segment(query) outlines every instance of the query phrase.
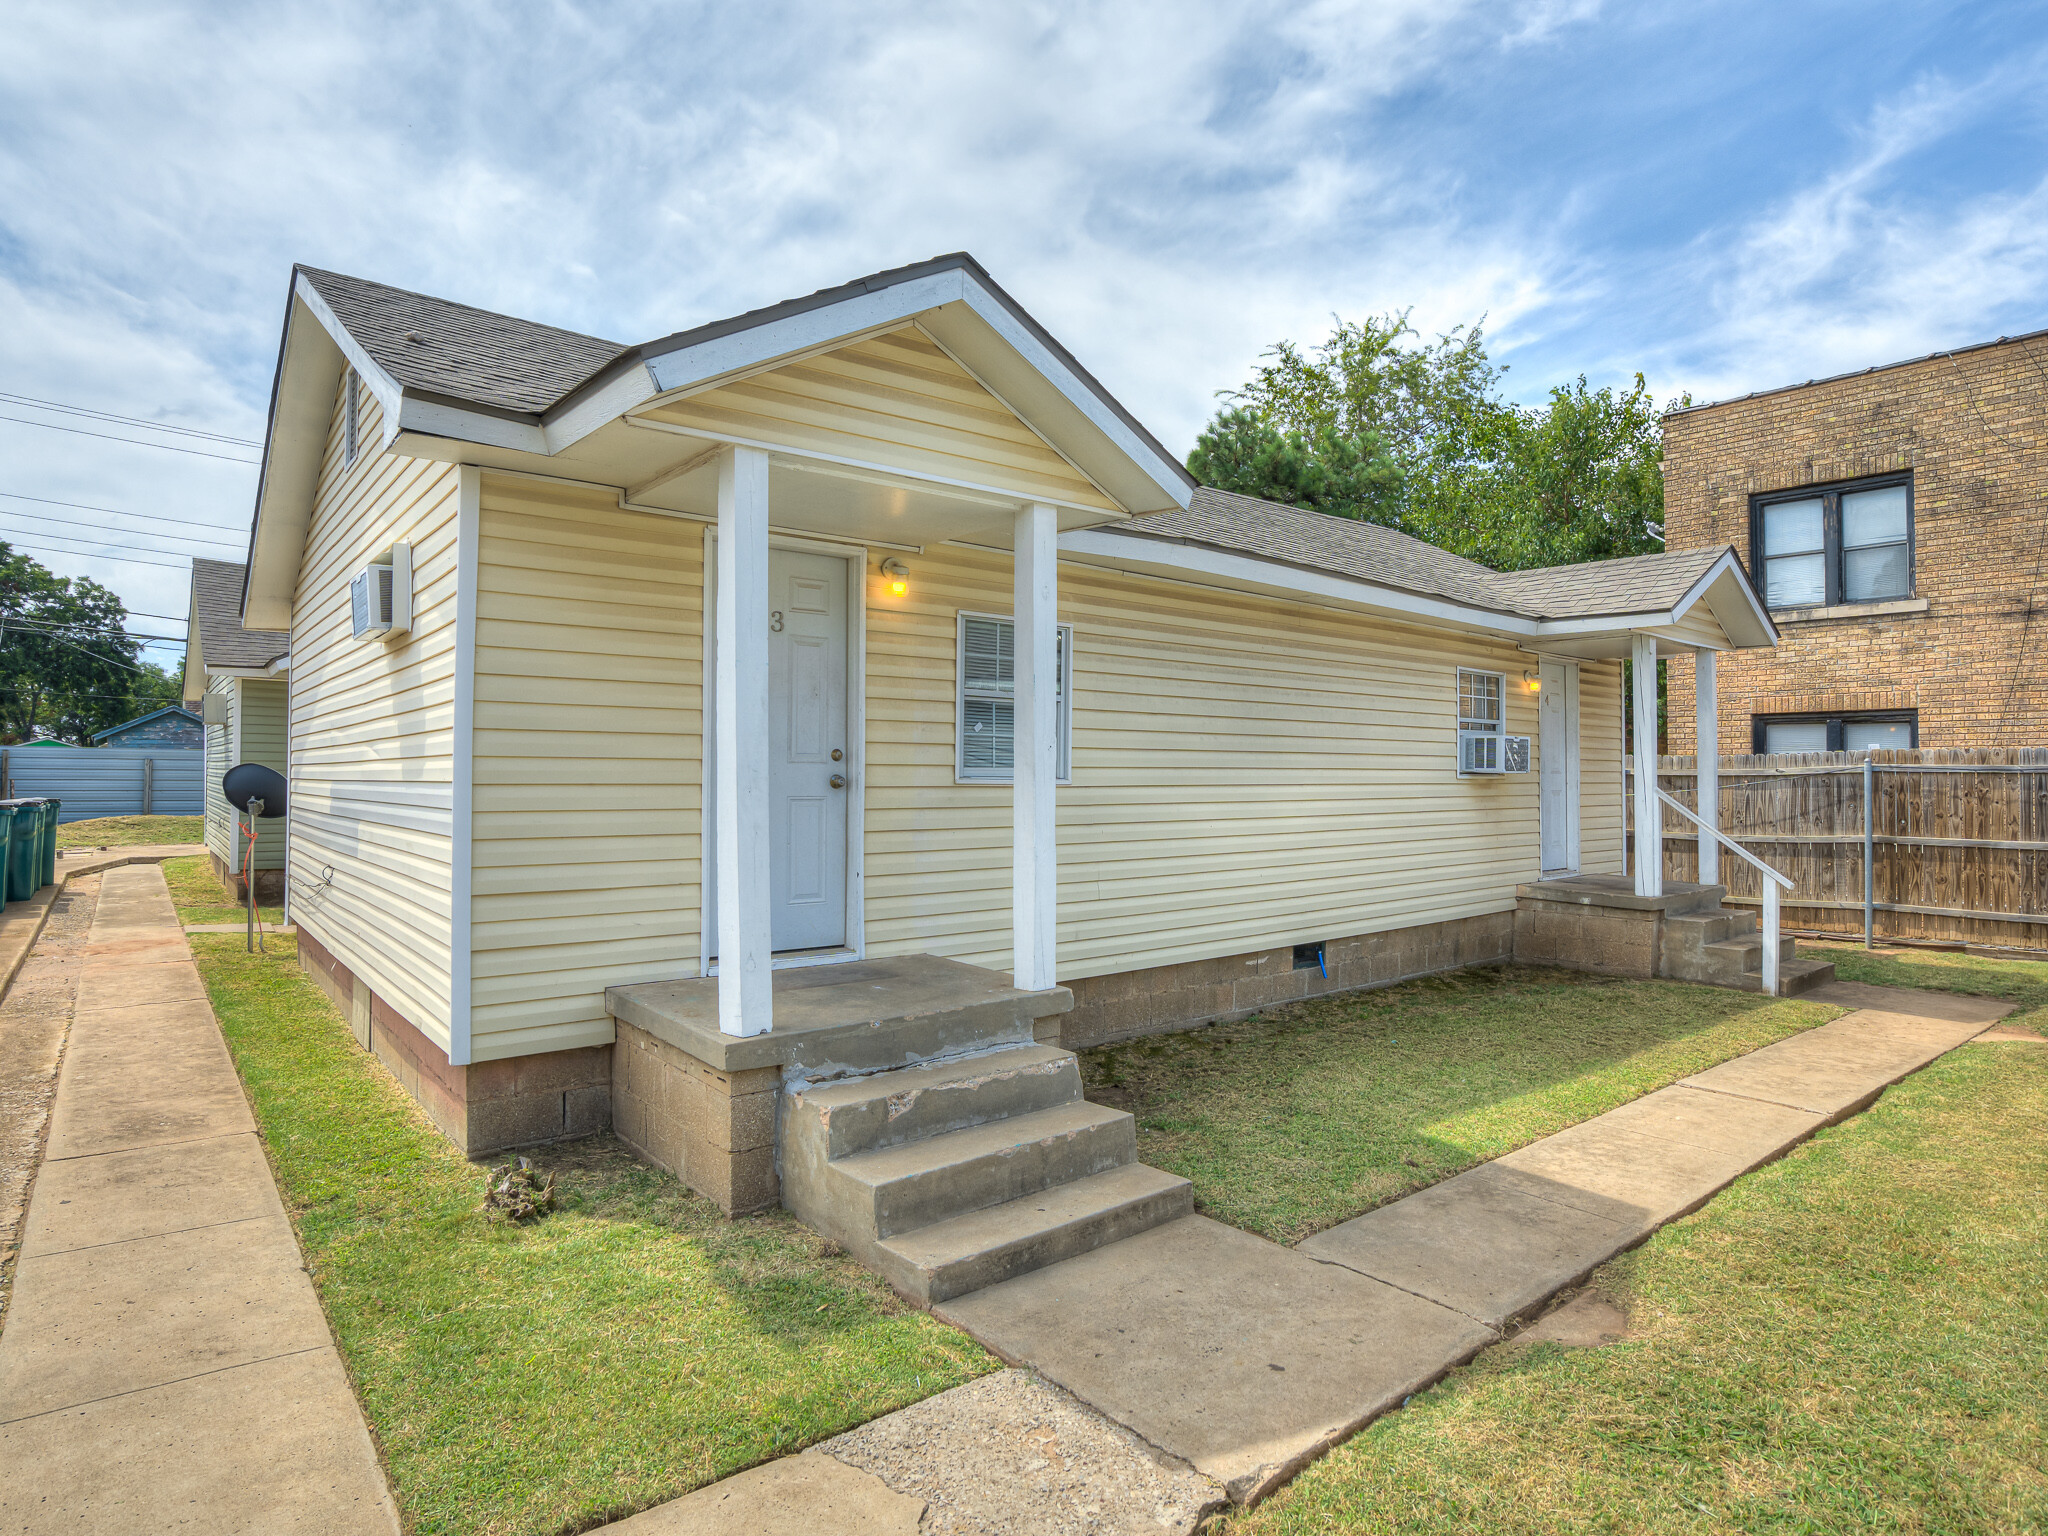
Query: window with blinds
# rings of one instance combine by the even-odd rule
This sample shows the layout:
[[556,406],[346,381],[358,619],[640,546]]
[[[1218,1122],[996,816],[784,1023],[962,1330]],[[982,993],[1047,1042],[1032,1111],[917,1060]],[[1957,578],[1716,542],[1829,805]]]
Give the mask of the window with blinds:
[[[1012,619],[964,613],[959,615],[956,777],[962,781],[1009,782],[1014,778],[1015,639]],[[1059,626],[1056,633],[1056,709],[1058,736],[1058,778],[1062,783],[1071,779],[1069,669],[1072,628]]]
[[1877,602],[1910,597],[1914,591],[1912,485],[1908,474],[1752,497],[1752,545],[1767,607],[1785,609]]

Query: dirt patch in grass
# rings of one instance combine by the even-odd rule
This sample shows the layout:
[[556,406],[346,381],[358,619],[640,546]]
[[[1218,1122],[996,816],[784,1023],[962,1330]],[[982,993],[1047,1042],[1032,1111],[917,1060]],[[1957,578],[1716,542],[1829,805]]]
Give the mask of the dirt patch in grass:
[[200,843],[204,836],[203,818],[198,816],[122,816],[86,819],[60,824],[57,830],[57,846],[61,849]]
[[1247,1021],[1099,1047],[1081,1054],[1088,1098],[1136,1114],[1141,1159],[1193,1180],[1201,1210],[1220,1220],[1289,1243],[1718,1063],[1841,1015],[1841,1007],[1670,982],[1623,980],[1541,968],[1487,966],[1273,1010]]
[[1230,1521],[1229,1536],[1342,1531],[1533,1536],[1563,1531],[1729,1533],[1902,1532],[1966,1536],[2048,1529],[2048,1111],[2048,1053],[2026,1044],[1969,1045],[1892,1089],[1867,1113],[1827,1131],[1595,1275],[1595,1286],[1626,1301],[1632,1336],[1601,1350],[1518,1344],[1492,1350],[1311,1468],[1266,1506]]
[[607,1136],[528,1152],[554,1184],[554,1210],[529,1223],[494,1222],[481,1208],[492,1160],[470,1163],[448,1145],[380,1066],[358,1048],[326,996],[297,968],[293,939],[279,935],[266,956],[245,954],[239,937],[198,935],[191,942],[256,1114],[317,1287],[384,1459],[409,1532],[506,1536],[583,1530],[816,1441],[996,1368],[997,1363],[965,1336],[898,1302],[877,1279],[781,1213],[734,1222]]

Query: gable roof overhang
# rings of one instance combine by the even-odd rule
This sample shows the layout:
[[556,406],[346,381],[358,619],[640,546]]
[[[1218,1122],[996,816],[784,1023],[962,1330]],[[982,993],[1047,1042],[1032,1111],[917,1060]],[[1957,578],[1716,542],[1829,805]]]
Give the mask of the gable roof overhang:
[[652,464],[651,434],[631,432],[640,411],[872,335],[914,323],[1129,515],[1186,506],[1195,486],[1189,473],[1076,359],[965,253],[954,253],[621,350],[589,377],[539,412],[522,412],[401,382],[346,325],[319,289],[320,276],[296,268],[282,338],[249,557],[243,621],[255,628],[286,628],[334,398],[344,368],[352,366],[382,407],[382,451],[613,486],[626,496],[639,465]]
[[1453,599],[1351,574],[1185,539],[1161,538],[1112,527],[1063,532],[1059,544],[1062,559],[1133,574],[1508,638],[1525,650],[1589,659],[1626,657],[1638,632],[1658,637],[1660,651],[1755,648],[1775,645],[1778,635],[1732,549],[1723,550],[1685,592],[1667,605],[1637,610],[1549,617]]

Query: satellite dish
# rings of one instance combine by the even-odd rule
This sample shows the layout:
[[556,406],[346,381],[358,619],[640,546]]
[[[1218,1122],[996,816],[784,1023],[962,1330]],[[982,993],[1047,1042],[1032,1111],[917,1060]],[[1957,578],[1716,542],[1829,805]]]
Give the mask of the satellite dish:
[[262,802],[261,817],[265,819],[281,818],[286,815],[287,785],[283,776],[267,766],[255,763],[243,763],[228,770],[223,777],[221,786],[225,797],[237,812],[245,812],[252,798]]

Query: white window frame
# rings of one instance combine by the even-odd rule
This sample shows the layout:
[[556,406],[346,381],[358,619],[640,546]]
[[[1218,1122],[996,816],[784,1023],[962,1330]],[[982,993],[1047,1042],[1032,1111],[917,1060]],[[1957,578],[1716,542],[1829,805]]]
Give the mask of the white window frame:
[[[965,706],[969,696],[1014,704],[1014,691],[1007,694],[998,689],[983,689],[970,695],[966,679],[965,636],[969,620],[991,621],[1014,626],[1014,615],[961,610],[956,612],[956,658],[954,710],[955,783],[962,785],[1007,785],[1014,782],[1014,772],[968,774],[964,762]],[[1071,717],[1073,626],[1062,624],[1057,626],[1058,676],[1056,680],[1058,755],[1057,784],[1072,784]]]
[[358,458],[360,443],[359,396],[357,372],[351,367],[345,369],[343,381],[343,461],[345,469],[352,467]]
[[[1454,680],[1455,739],[1458,744],[1456,753],[1457,777],[1464,779],[1489,779],[1504,776],[1506,771],[1506,717],[1507,689],[1505,673],[1477,668],[1457,667]],[[1497,772],[1468,773],[1465,769],[1462,742],[1466,734],[1490,733],[1500,740],[1499,755],[1503,767]],[[1466,678],[1487,678],[1493,681],[1497,715],[1490,723],[1465,714]]]

